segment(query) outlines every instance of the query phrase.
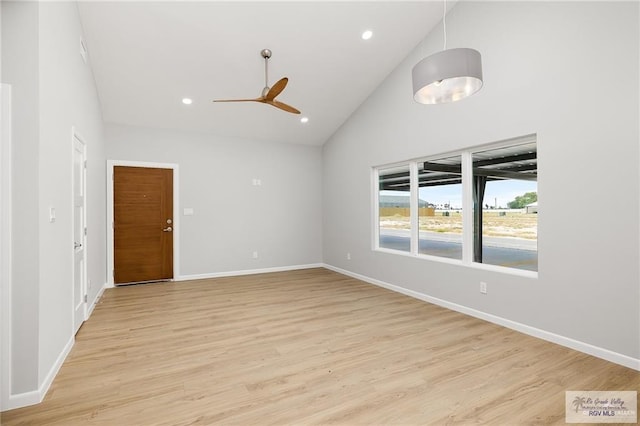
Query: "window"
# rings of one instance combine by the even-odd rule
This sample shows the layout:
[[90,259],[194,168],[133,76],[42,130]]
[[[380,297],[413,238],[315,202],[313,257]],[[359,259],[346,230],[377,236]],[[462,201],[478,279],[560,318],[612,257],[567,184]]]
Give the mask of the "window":
[[468,264],[480,263],[531,271],[538,270],[537,241],[537,149],[535,135],[450,154],[409,161],[403,164],[376,168],[376,249],[399,251],[418,256],[433,256],[458,260]]
[[474,244],[474,261],[476,262],[537,271],[537,161],[536,142],[531,143],[473,152]]
[[462,260],[462,190],[461,155],[418,162],[419,226],[419,253]]
[[378,213],[379,236],[378,241],[379,247],[409,252],[411,245],[411,234],[410,213],[411,209],[410,188],[410,174],[409,165],[391,168],[380,169],[378,173],[379,178]]

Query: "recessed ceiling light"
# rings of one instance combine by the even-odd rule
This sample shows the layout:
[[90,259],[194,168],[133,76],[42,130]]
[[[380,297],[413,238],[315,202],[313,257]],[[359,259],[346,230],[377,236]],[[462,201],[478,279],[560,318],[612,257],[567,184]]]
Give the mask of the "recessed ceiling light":
[[368,40],[372,37],[373,33],[371,30],[367,30],[363,32],[361,36],[363,40]]
[[188,98],[183,98],[182,101],[183,104],[188,105],[192,104],[192,99]]
[[302,117],[300,120],[301,123],[307,123],[309,120],[309,118],[307,117]]

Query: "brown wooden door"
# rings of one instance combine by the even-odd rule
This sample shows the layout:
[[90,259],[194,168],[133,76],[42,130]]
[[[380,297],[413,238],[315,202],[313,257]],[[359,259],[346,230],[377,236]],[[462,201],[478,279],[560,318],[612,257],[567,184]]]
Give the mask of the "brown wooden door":
[[173,169],[114,166],[114,283],[118,284],[173,279]]

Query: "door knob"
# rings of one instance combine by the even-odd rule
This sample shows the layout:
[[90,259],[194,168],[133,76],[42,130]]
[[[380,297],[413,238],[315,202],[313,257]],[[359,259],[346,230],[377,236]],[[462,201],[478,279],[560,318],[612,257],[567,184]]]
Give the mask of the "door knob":
[[74,249],[78,249],[78,248],[82,247],[82,244],[77,242],[74,242]]
[[163,232],[170,232],[172,231],[172,227],[170,226],[168,227],[163,229]]

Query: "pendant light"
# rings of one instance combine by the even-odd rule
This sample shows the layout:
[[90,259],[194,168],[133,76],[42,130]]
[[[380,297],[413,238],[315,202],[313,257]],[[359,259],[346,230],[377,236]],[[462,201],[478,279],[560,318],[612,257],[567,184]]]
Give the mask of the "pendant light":
[[454,102],[470,96],[479,91],[483,84],[482,75],[481,55],[478,51],[468,48],[462,48],[446,49],[446,0],[444,0],[443,22],[444,42],[443,50],[425,58],[415,65],[412,71],[413,92],[415,101],[424,104],[436,104]]

